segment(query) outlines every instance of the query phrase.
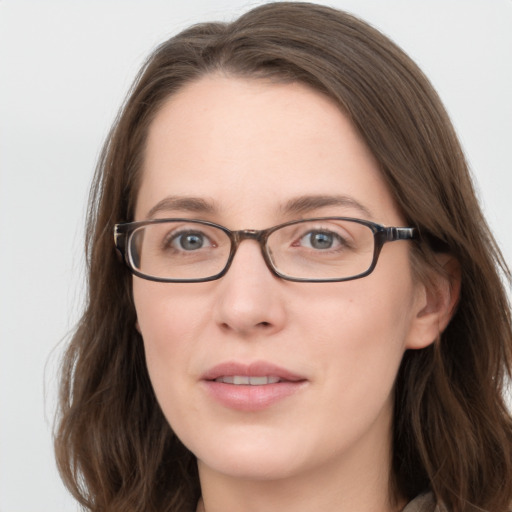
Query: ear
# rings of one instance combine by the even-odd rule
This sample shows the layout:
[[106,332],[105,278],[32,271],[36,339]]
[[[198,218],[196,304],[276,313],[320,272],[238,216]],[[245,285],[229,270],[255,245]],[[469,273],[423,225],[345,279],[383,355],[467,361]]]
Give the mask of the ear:
[[421,349],[433,343],[447,327],[455,311],[460,295],[461,280],[460,265],[454,257],[445,254],[438,257],[439,270],[433,269],[424,281],[418,284],[417,305],[406,346],[409,349]]

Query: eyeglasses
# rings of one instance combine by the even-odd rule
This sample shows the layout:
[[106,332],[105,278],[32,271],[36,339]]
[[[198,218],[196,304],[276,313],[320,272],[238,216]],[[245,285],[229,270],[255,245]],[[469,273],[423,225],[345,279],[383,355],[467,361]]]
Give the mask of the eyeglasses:
[[417,229],[408,227],[387,227],[360,219],[340,217],[321,217],[288,222],[263,230],[244,230],[232,231],[220,225],[208,221],[185,219],[158,219],[116,224],[114,230],[115,245],[133,274],[145,279],[161,282],[203,282],[219,279],[228,271],[240,243],[245,240],[254,240],[259,243],[266,265],[273,274],[286,280],[304,282],[337,282],[361,278],[371,273],[375,267],[383,245],[389,241],[417,239]]

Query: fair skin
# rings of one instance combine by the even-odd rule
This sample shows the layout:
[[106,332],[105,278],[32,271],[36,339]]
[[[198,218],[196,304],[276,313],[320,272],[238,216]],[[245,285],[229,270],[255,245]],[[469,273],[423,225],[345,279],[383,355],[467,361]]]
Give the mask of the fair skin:
[[[392,512],[405,504],[399,499],[398,506],[389,495],[390,462],[394,380],[405,349],[419,349],[431,343],[448,320],[449,299],[431,293],[411,275],[409,241],[386,243],[374,273],[362,279],[338,283],[294,283],[277,278],[267,269],[256,241],[242,242],[228,273],[217,281],[188,284],[163,284],[134,277],[133,291],[138,321],[137,326],[143,336],[149,373],[163,413],[182,442],[197,456],[205,512],[236,511],[259,512],[271,510],[302,512],[311,511]],[[301,84],[274,84],[213,74],[186,86],[163,105],[149,131],[141,184],[136,205],[136,220],[155,218],[183,217],[213,221],[232,229],[263,229],[292,219],[319,216],[351,216],[393,226],[406,225],[380,174],[377,163],[349,121],[331,100]],[[271,401],[264,395],[242,395],[243,407],[218,400],[204,376],[219,363],[250,365],[256,362],[275,365],[301,378],[290,393]],[[328,206],[309,201],[300,212],[285,207],[300,197],[331,197],[335,194],[350,200]],[[163,201],[168,197],[199,199],[203,202]]]

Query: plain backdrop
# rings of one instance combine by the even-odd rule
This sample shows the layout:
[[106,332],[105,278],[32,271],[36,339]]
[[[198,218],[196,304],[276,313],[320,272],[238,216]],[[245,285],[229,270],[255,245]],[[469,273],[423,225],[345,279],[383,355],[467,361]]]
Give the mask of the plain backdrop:
[[[0,512],[56,512],[78,510],[58,478],[53,458],[51,433],[55,405],[57,364],[64,343],[78,317],[83,297],[84,262],[82,253],[84,217],[88,188],[100,147],[132,79],[146,55],[158,43],[183,28],[198,21],[229,20],[257,3],[243,0],[49,1],[0,0],[0,465]],[[406,50],[423,68],[444,100],[466,151],[483,206],[509,264],[512,259],[512,0],[331,0],[329,4],[355,13],[382,30]]]

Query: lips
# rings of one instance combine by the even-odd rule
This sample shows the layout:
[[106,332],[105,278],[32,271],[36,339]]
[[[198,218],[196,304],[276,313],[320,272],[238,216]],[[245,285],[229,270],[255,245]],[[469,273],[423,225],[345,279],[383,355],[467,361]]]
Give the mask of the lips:
[[210,397],[225,407],[241,411],[256,411],[268,408],[303,389],[307,381],[305,377],[294,373],[286,369],[267,362],[256,361],[250,364],[242,364],[234,362],[226,362],[213,367],[202,376],[201,381]]

